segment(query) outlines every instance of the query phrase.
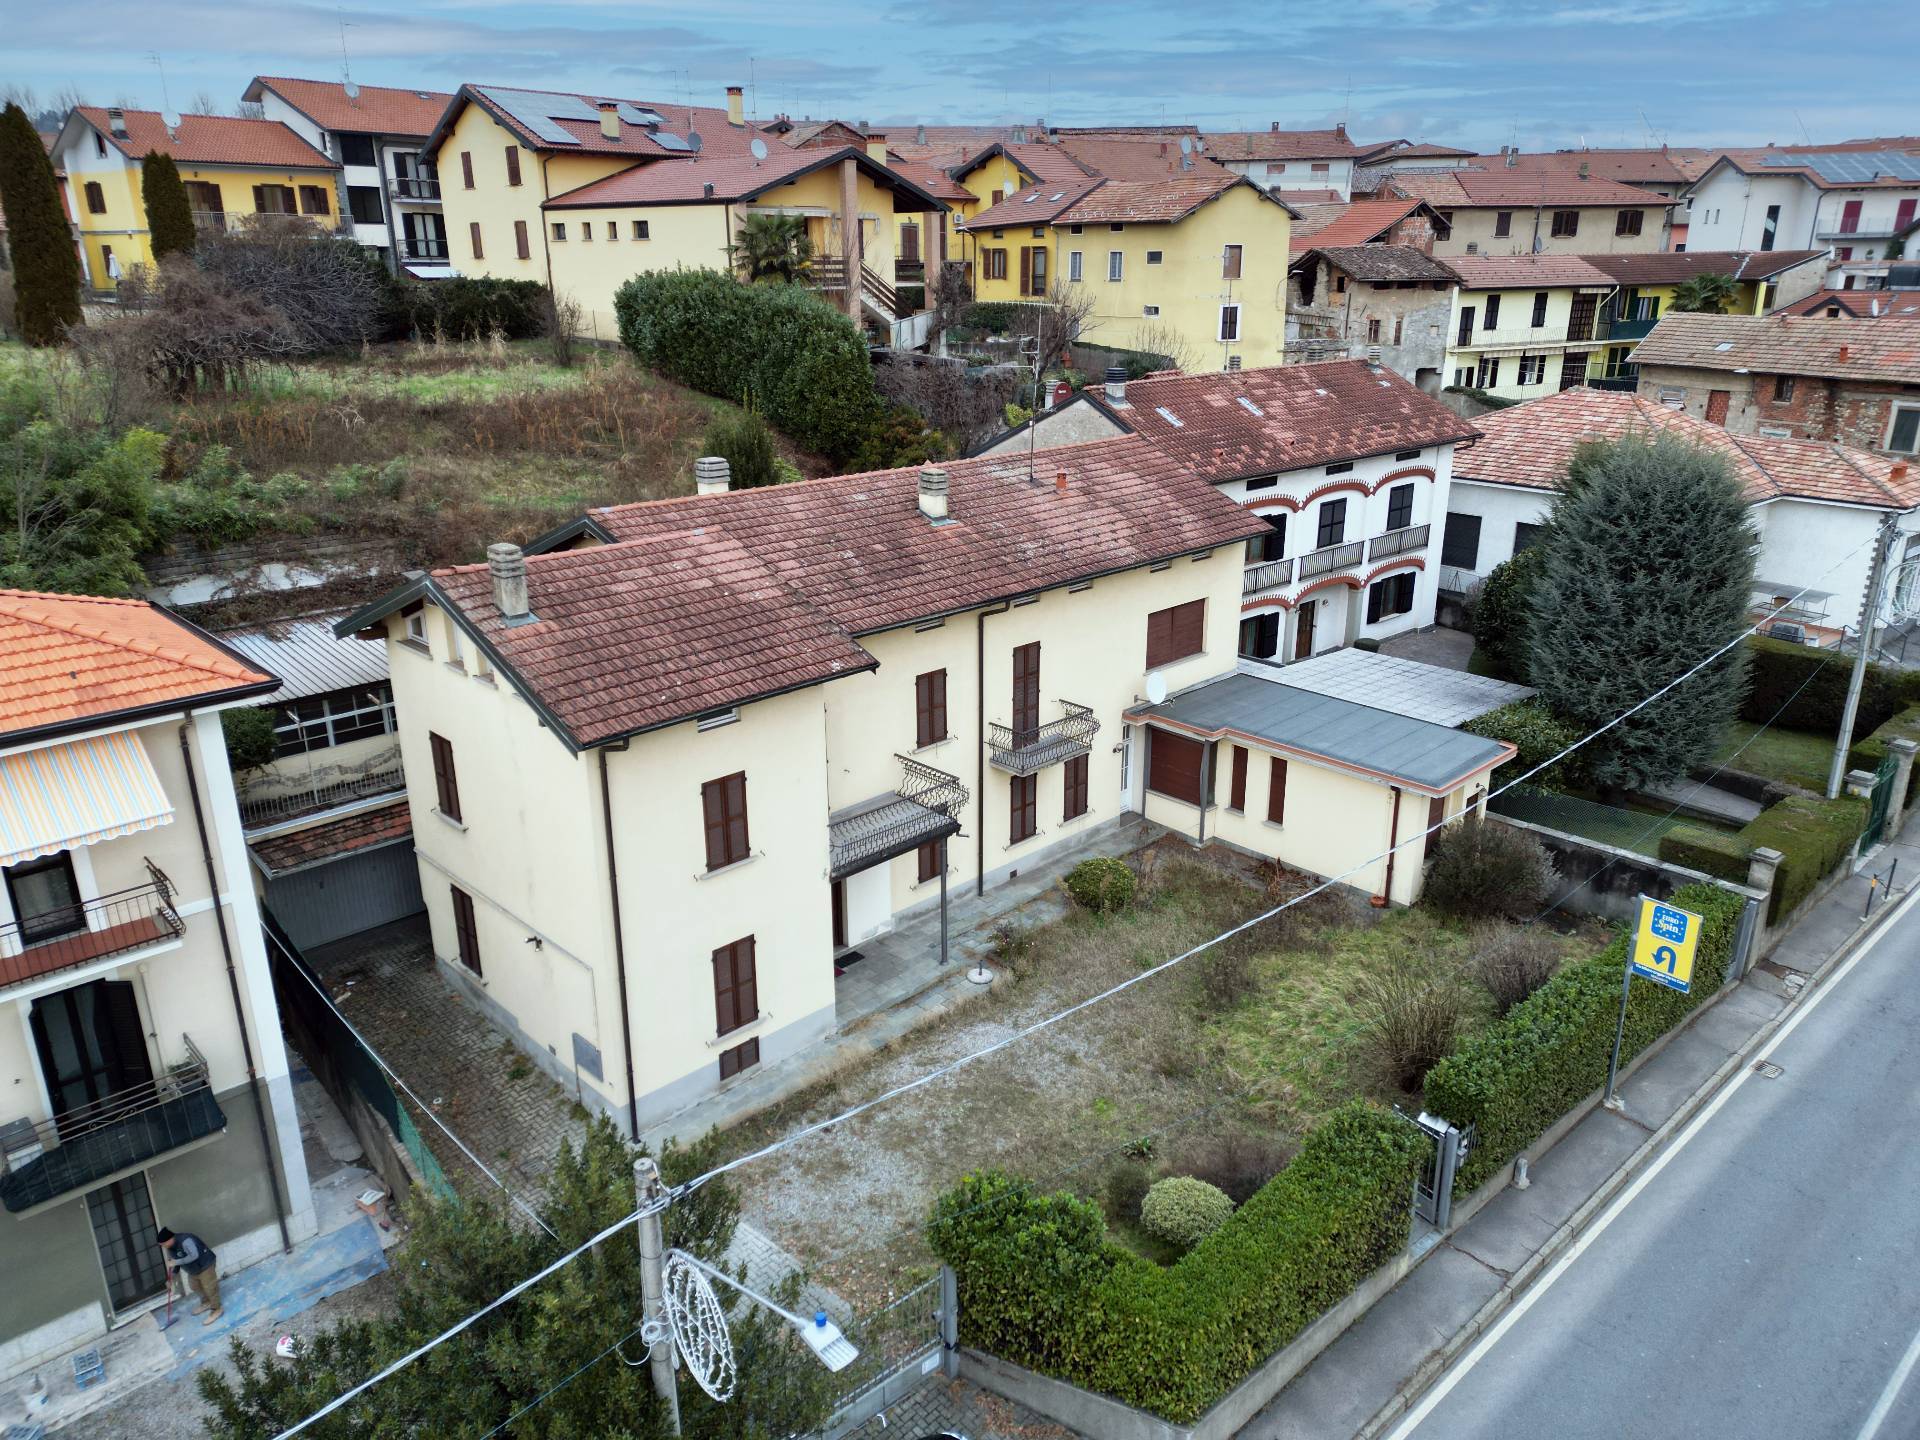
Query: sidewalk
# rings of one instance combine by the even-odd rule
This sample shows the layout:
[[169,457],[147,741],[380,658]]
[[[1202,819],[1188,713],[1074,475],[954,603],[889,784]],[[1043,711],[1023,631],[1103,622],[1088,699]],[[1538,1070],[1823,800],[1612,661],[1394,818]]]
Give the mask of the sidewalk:
[[[1596,1107],[1531,1168],[1529,1189],[1507,1188],[1445,1240],[1429,1234],[1430,1251],[1411,1275],[1373,1307],[1238,1433],[1243,1440],[1330,1440],[1385,1435],[1431,1379],[1498,1317],[1538,1271],[1559,1255],[1593,1213],[1637,1172],[1736,1067],[1764,1056],[1764,1038],[1858,933],[1870,876],[1899,859],[1903,894],[1920,876],[1920,818],[1815,906],[1769,958],[1631,1069],[1621,1086],[1624,1114]],[[1875,905],[1876,920],[1891,904],[1884,899]]]

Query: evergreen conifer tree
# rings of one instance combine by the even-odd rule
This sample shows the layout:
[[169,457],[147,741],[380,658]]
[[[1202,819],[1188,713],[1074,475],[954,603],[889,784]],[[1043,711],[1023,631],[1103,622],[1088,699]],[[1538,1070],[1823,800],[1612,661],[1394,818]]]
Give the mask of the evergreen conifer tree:
[[4,207],[15,278],[15,320],[20,333],[29,344],[43,346],[59,343],[68,327],[81,322],[79,261],[49,155],[28,116],[18,104],[9,103],[0,117],[0,207]]
[[188,195],[172,156],[151,150],[143,159],[141,169],[143,197],[151,247],[156,263],[172,254],[183,254],[192,251],[196,236]]

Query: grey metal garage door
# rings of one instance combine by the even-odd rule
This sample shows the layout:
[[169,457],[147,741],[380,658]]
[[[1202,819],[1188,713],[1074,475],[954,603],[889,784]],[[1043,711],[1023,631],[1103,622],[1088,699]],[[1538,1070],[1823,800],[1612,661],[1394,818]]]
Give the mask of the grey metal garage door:
[[305,950],[421,912],[425,908],[412,844],[404,843],[381,846],[270,880],[266,889],[266,902],[297,948]]

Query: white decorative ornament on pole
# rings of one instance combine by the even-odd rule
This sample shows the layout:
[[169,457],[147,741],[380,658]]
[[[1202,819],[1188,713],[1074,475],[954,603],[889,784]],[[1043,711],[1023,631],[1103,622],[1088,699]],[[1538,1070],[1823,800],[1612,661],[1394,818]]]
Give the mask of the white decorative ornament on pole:
[[669,1250],[664,1267],[666,1317],[680,1356],[696,1383],[713,1399],[723,1403],[732,1397],[738,1375],[725,1312],[700,1265],[683,1250]]
[[1920,618],[1920,557],[1903,561],[1896,570],[1891,588],[1889,603],[1892,620],[1896,623],[1910,622]]

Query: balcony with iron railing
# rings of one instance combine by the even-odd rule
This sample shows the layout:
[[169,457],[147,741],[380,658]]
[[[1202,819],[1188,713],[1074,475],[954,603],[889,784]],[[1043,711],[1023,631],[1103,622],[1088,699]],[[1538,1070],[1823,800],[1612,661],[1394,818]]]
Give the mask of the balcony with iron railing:
[[438,202],[441,198],[440,183],[437,178],[414,176],[396,176],[391,181],[392,194],[396,199],[408,201]]
[[403,259],[418,262],[446,262],[448,258],[448,243],[444,236],[427,236],[423,237],[402,237],[401,254]]
[[1303,581],[1361,564],[1365,556],[1365,542],[1356,541],[1326,546],[1298,557],[1298,578]]
[[147,859],[143,861],[150,878],[148,883],[0,926],[0,990],[178,938],[185,926],[174,904],[175,889],[165,873]]
[[1600,390],[1632,393],[1638,390],[1638,379],[1637,374],[1630,375],[1623,372],[1614,375],[1588,376],[1584,383],[1589,387]]
[[188,1036],[183,1035],[184,1058],[158,1077],[37,1123],[22,1119],[0,1128],[0,1201],[8,1212],[21,1214],[78,1191],[89,1190],[224,1129],[227,1121],[214,1096],[208,1063]]
[[402,794],[405,789],[405,773],[395,764],[372,772],[305,788],[273,793],[242,791],[239,798],[239,808],[244,829],[250,832],[309,817],[367,800]]
[[837,880],[958,832],[960,811],[970,796],[959,777],[896,753],[902,776],[896,790],[834,812],[829,818],[830,877]]
[[1295,562],[1289,558],[1258,562],[1243,569],[1243,595],[1285,586],[1292,583]]
[[197,231],[204,235],[215,235],[227,233],[248,233],[265,230],[295,230],[306,229],[321,233],[331,233],[347,229],[352,223],[350,218],[331,214],[291,214],[283,212],[238,212],[198,210],[191,212]]
[[1101,726],[1090,707],[1062,700],[1059,705],[1063,713],[1059,719],[1031,726],[1015,727],[997,723],[989,726],[989,760],[995,768],[1017,776],[1025,776],[1075,757],[1090,753],[1092,740]]
[[1368,561],[1375,561],[1390,557],[1412,553],[1426,548],[1430,539],[1430,526],[1423,524],[1388,531],[1372,539],[1368,545]]

